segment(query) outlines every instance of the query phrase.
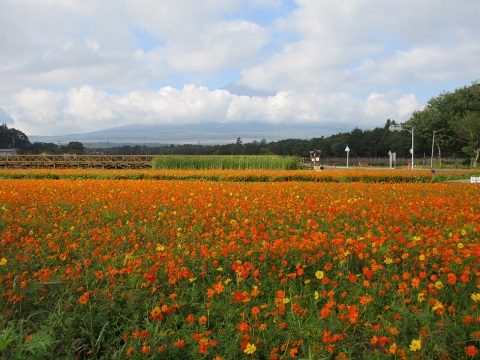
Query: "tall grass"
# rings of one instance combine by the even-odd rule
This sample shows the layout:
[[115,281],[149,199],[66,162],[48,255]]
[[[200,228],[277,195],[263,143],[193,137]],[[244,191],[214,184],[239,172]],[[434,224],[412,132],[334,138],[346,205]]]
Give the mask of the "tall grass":
[[281,156],[203,156],[195,156],[168,155],[164,156],[159,156],[154,159],[152,165],[153,169],[173,169],[196,170],[291,170],[296,169],[299,163],[299,158],[292,156],[281,157]]

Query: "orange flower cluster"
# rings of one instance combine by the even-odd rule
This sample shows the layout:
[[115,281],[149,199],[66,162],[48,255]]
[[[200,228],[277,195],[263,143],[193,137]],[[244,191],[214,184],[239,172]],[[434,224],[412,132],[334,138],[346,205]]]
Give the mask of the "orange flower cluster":
[[240,358],[246,354],[263,358],[407,358],[416,357],[461,358],[477,356],[480,345],[480,242],[480,191],[475,185],[462,184],[273,182],[228,182],[149,180],[44,180],[25,179],[0,181],[0,312],[7,322],[21,321],[32,316],[48,328],[52,317],[37,314],[56,314],[64,320],[58,342],[67,342],[56,350],[60,357],[82,357],[81,353],[66,354],[77,339],[85,339],[87,329],[92,339],[75,348],[98,356],[139,358],[160,353],[162,358]]

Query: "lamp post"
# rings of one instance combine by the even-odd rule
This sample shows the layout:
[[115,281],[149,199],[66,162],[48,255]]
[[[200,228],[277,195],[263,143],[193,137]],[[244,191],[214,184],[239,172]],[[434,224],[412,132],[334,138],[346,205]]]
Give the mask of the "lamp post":
[[[411,170],[415,169],[414,168],[414,127],[412,126],[402,124],[396,125],[390,125],[389,128],[390,131],[400,131],[404,130],[410,132],[411,134],[411,151],[410,149],[411,155]],[[405,128],[408,127],[410,128]]]

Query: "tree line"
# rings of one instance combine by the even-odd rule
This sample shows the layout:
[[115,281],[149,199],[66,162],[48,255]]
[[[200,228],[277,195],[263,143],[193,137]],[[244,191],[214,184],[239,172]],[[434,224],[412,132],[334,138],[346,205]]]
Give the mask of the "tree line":
[[[399,125],[395,120],[387,119],[383,127],[366,130],[356,128],[349,132],[338,133],[330,136],[307,139],[288,139],[269,142],[265,139],[244,143],[239,136],[235,143],[219,145],[199,145],[192,144],[155,146],[131,145],[85,148],[81,142],[71,142],[65,145],[50,143],[30,143],[27,136],[18,130],[8,128],[5,124],[0,127],[0,148],[16,148],[22,153],[38,154],[43,153],[57,154],[72,153],[76,154],[91,153],[126,155],[253,155],[283,155],[309,157],[312,150],[320,151],[322,157],[344,157],[346,146],[350,151],[350,156],[361,157],[387,157],[390,151],[401,157],[410,157],[411,135],[405,131],[390,131],[391,125]],[[441,159],[447,157],[464,158],[466,162],[472,161],[475,167],[478,162],[480,154],[480,83],[474,82],[470,85],[450,92],[445,92],[431,99],[423,109],[413,113],[410,119],[404,123],[405,129],[414,129],[414,153],[416,157],[424,157],[432,155],[434,149],[436,158]]]

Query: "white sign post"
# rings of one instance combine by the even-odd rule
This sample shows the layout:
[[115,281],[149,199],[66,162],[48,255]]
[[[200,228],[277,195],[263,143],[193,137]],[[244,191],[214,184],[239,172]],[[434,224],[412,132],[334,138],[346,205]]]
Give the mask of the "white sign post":
[[347,154],[347,169],[349,165],[349,154],[350,150],[348,146],[348,144],[345,149],[345,150]]

